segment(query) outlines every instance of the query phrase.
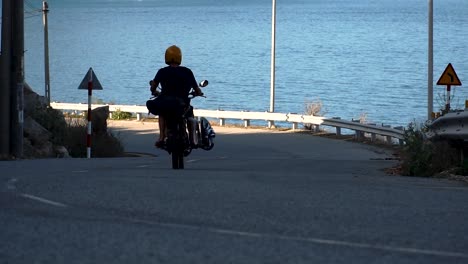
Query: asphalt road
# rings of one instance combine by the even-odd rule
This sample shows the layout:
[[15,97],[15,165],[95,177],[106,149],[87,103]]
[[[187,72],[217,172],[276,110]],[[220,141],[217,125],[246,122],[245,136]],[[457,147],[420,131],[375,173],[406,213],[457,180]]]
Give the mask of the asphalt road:
[[169,155],[153,148],[155,123],[133,125],[121,123],[113,125],[129,151],[150,154],[134,158],[96,159],[61,159],[0,161],[0,263],[284,263],[468,263],[468,189],[466,184],[447,180],[404,177],[386,175],[382,169],[394,166],[397,161],[387,160],[392,155],[381,149],[367,145],[300,134],[214,127],[217,132],[216,145],[212,151],[196,150],[186,159],[186,170],[171,170]]

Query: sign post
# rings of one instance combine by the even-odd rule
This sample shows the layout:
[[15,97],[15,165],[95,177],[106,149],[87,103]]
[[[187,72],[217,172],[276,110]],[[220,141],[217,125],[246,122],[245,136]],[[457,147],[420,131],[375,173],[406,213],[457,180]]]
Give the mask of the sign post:
[[92,68],[89,68],[89,69],[79,86],[78,89],[87,89],[88,91],[88,105],[87,122],[88,120],[87,127],[87,159],[91,158],[91,143],[92,127],[91,116],[92,94],[92,90],[101,90],[103,89]]
[[447,87],[447,94],[446,99],[445,112],[449,112],[450,108],[450,102],[451,86],[461,86],[462,84],[455,71],[451,63],[450,62],[439,79],[437,83],[437,85],[446,85]]

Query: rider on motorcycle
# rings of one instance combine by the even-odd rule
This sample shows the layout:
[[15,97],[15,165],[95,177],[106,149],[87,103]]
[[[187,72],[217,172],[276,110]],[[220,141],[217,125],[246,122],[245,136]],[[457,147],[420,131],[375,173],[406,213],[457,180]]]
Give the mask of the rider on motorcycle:
[[[188,67],[180,66],[182,59],[182,54],[180,48],[174,45],[167,48],[165,55],[165,62],[168,66],[165,67],[158,70],[153,80],[150,81],[150,90],[153,95],[158,97],[156,99],[147,101],[147,107],[152,114],[159,115],[159,125],[160,133],[159,138],[154,145],[159,148],[163,146],[166,135],[166,123],[164,115],[167,114],[175,114],[175,112],[181,111],[190,104],[190,100],[188,98],[190,92],[193,88],[196,96],[201,96],[203,94],[196,81],[193,73]],[[161,92],[157,91],[158,85],[161,85]]]

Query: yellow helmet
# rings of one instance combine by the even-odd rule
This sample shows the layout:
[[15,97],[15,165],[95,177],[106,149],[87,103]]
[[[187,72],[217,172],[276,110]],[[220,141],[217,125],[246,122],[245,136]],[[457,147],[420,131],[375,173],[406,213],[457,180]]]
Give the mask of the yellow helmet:
[[165,63],[169,65],[173,63],[180,65],[181,64],[182,56],[181,49],[178,47],[174,45],[173,45],[166,49],[165,56]]

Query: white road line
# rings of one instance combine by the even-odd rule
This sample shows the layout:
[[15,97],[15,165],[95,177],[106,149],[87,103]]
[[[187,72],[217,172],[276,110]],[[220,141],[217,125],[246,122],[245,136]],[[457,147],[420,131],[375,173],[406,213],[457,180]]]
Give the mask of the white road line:
[[72,171],[72,173],[86,173],[90,171],[88,170],[81,170],[77,171]]
[[[191,163],[201,161],[205,161],[209,160],[207,161],[213,160],[213,158],[199,158],[201,159],[190,159],[186,160],[187,163]],[[227,159],[227,157],[223,156],[219,157],[215,157],[214,159],[218,159],[216,160],[223,159]]]
[[468,191],[468,188],[466,187],[453,187],[447,186],[448,187],[440,186],[442,187],[433,186],[435,187],[428,186],[430,187],[419,187],[417,188],[424,189],[434,189],[451,190]]
[[33,200],[50,205],[52,205],[58,207],[62,207],[64,208],[68,206],[64,204],[59,202],[52,201],[47,199],[32,195],[26,194],[21,194],[21,196],[29,199]]
[[284,240],[288,241],[303,242],[325,245],[337,246],[354,248],[371,249],[393,252],[411,254],[436,256],[441,257],[468,258],[468,254],[457,252],[443,251],[406,247],[384,246],[386,245],[370,244],[345,241],[305,237],[287,236],[282,235],[247,232],[224,229],[211,228],[207,227],[207,228],[196,226],[182,224],[166,223],[162,223],[138,219],[124,218],[126,220],[135,223],[168,227],[195,230],[199,231],[204,230],[215,233],[234,236],[247,237],[254,238]]
[[468,258],[468,254],[461,253],[457,252],[452,252],[432,250],[421,249],[415,248],[401,247],[397,247],[381,245],[375,245],[363,243],[350,242],[346,241],[312,238],[295,237],[278,235],[265,234],[255,233],[224,230],[217,229],[212,231],[214,232],[228,234],[232,235],[253,237],[264,238],[269,238],[285,240],[289,240],[307,242],[319,244],[324,244],[338,246],[342,246],[358,248],[364,248],[406,253],[425,255],[430,255],[448,257]]

